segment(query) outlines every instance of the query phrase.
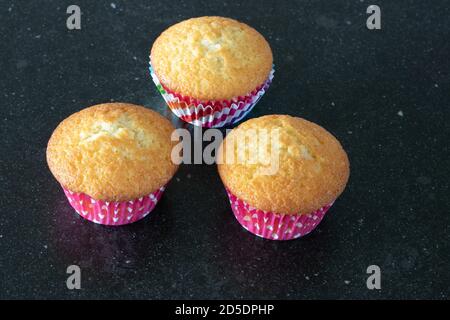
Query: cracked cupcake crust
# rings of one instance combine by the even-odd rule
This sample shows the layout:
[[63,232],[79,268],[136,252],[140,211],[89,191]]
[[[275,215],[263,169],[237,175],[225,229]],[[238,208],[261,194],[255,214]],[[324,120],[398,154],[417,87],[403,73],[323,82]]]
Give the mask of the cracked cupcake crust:
[[151,51],[151,61],[154,71],[161,83],[174,92],[200,100],[225,100],[247,95],[265,82],[269,76],[273,61],[272,53],[269,45],[261,34],[249,26],[232,19],[220,17],[201,17],[186,20],[172,26],[163,32],[156,40]]
[[[221,179],[227,188],[236,196],[258,209],[277,213],[290,214],[308,214],[332,202],[343,192],[349,177],[349,163],[347,155],[336,138],[323,128],[318,125],[303,119],[286,115],[271,115],[249,120],[243,123],[229,133],[218,151],[218,168]],[[265,129],[268,133],[277,131],[279,139],[265,138],[261,134]],[[267,150],[266,154],[260,153],[252,158],[250,154],[259,148]],[[271,147],[276,147],[277,152],[270,154]],[[260,140],[252,140],[248,137],[256,137]],[[234,159],[233,164],[229,159]]]
[[174,129],[169,121],[154,111],[136,105],[121,103],[108,103],[94,106],[85,109],[70,116],[59,124],[50,138],[47,149],[47,161],[51,171],[60,184],[74,192],[82,192],[97,200],[114,201],[123,201],[132,200],[151,193],[167,183],[178,169],[171,159],[171,151],[176,142],[171,142],[171,135]]

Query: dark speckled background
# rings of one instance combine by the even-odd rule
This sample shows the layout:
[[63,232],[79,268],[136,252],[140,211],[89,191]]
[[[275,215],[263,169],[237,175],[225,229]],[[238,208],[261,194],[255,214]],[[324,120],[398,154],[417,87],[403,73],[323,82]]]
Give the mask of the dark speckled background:
[[[367,0],[331,1],[214,1],[2,1],[0,5],[0,156],[0,298],[287,298],[448,298],[450,293],[449,162],[449,69],[450,9],[447,1],[375,1],[382,9],[382,31],[370,31],[365,27]],[[349,154],[352,172],[347,189],[317,229],[304,239],[287,242],[272,242],[257,238],[242,229],[233,216],[215,166],[199,165],[182,165],[154,212],[140,223],[120,228],[108,228],[85,221],[74,213],[46,166],[45,149],[51,132],[62,119],[87,106],[106,101],[123,101],[146,105],[173,119],[150,80],[147,68],[149,48],[158,34],[171,24],[189,17],[203,15],[221,15],[233,17],[248,23],[264,34],[273,48],[276,67],[275,82],[250,116],[255,117],[271,113],[285,113],[301,116],[320,124],[337,136]],[[66,30],[66,7],[74,2],[82,8],[82,31]],[[66,267],[73,263],[82,268],[82,290],[70,292],[66,287]],[[382,290],[373,292],[366,288],[366,267],[378,264],[382,272]]]

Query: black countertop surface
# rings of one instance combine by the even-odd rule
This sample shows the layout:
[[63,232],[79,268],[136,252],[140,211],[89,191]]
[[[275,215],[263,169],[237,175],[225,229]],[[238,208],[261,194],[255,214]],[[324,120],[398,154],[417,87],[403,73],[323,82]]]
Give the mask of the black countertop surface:
[[[0,96],[1,173],[0,178],[0,298],[274,298],[278,299],[315,298],[448,298],[450,293],[449,164],[449,69],[450,9],[445,1],[376,1],[381,8],[382,30],[370,31],[366,27],[368,1],[246,1],[240,4],[230,1],[76,1],[82,11],[81,30],[66,30],[68,1],[0,1]],[[183,19],[204,15],[222,15],[242,20],[259,30],[272,45],[276,72],[272,86],[247,119],[273,113],[284,113],[300,116],[324,126],[339,139],[348,153],[351,164],[351,176],[347,188],[315,231],[306,237],[294,241],[278,242],[260,239],[245,231],[234,218],[215,165],[183,165],[169,185],[158,207],[144,220],[125,227],[105,227],[83,220],[69,205],[60,187],[48,170],[45,158],[46,143],[57,124],[67,116],[87,106],[108,101],[122,101],[145,105],[169,117],[178,126],[182,125],[168,110],[150,79],[147,67],[149,50],[154,40],[165,28]],[[66,268],[74,263],[82,269],[81,290],[68,290]],[[367,290],[368,265],[378,265],[381,269],[381,290]]]

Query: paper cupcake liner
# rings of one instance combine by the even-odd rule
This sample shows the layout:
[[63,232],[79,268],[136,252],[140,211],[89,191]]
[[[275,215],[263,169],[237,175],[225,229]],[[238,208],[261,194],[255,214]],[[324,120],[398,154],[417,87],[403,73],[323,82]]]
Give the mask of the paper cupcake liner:
[[121,202],[111,202],[100,200],[95,200],[86,194],[73,192],[63,187],[65,194],[71,205],[79,215],[88,220],[98,224],[116,226],[128,224],[138,221],[148,215],[154,208],[161,197],[165,189],[165,185],[149,195],[134,200]]
[[273,240],[289,240],[298,238],[306,235],[315,229],[333,203],[325,206],[314,212],[307,214],[299,214],[295,215],[289,214],[282,214],[265,211],[257,209],[251,206],[231,193],[228,189],[226,189],[234,215],[242,226],[248,231],[260,237]]
[[215,127],[220,127],[238,122],[248,114],[264,94],[270,85],[274,76],[274,69],[272,69],[268,78],[263,84],[245,96],[237,97],[231,100],[218,100],[202,101],[176,93],[162,85],[150,64],[149,67],[151,77],[158,90],[174,114],[183,120],[194,125],[210,128]]

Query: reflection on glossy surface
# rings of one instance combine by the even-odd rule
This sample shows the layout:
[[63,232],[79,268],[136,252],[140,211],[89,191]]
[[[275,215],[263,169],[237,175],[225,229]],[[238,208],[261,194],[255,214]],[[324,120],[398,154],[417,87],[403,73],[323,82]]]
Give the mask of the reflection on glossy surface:
[[[0,134],[0,298],[165,298],[295,298],[449,298],[449,270],[450,216],[445,204],[448,199],[448,159],[449,113],[448,78],[444,70],[449,70],[448,39],[449,20],[444,1],[416,1],[407,6],[398,1],[384,2],[382,9],[390,14],[380,33],[365,29],[365,4],[349,0],[346,6],[326,0],[293,2],[245,1],[239,3],[210,0],[206,6],[198,1],[122,1],[114,11],[101,0],[79,5],[87,15],[82,22],[82,30],[68,32],[65,26],[66,8],[58,2],[31,1],[17,6],[11,1],[2,1],[0,37],[9,50],[0,50],[2,64]],[[60,187],[48,170],[45,159],[45,148],[52,131],[62,119],[87,106],[112,100],[139,104],[155,109],[172,120],[177,127],[193,129],[173,116],[154,86],[148,73],[148,55],[153,40],[171,24],[189,17],[217,13],[247,22],[261,32],[271,44],[278,74],[265,96],[252,111],[250,118],[272,113],[297,115],[322,125],[339,138],[350,158],[352,173],[348,186],[313,233],[298,240],[279,242],[260,239],[245,231],[234,218],[215,165],[183,165],[169,184],[160,202],[148,217],[132,225],[115,228],[96,225],[79,217],[69,205]],[[69,291],[66,287],[66,267],[72,264],[80,265],[82,272],[82,291]],[[379,264],[382,274],[382,291],[366,290],[367,266]],[[404,16],[422,17],[404,24]],[[320,23],[328,19],[333,25]]]

